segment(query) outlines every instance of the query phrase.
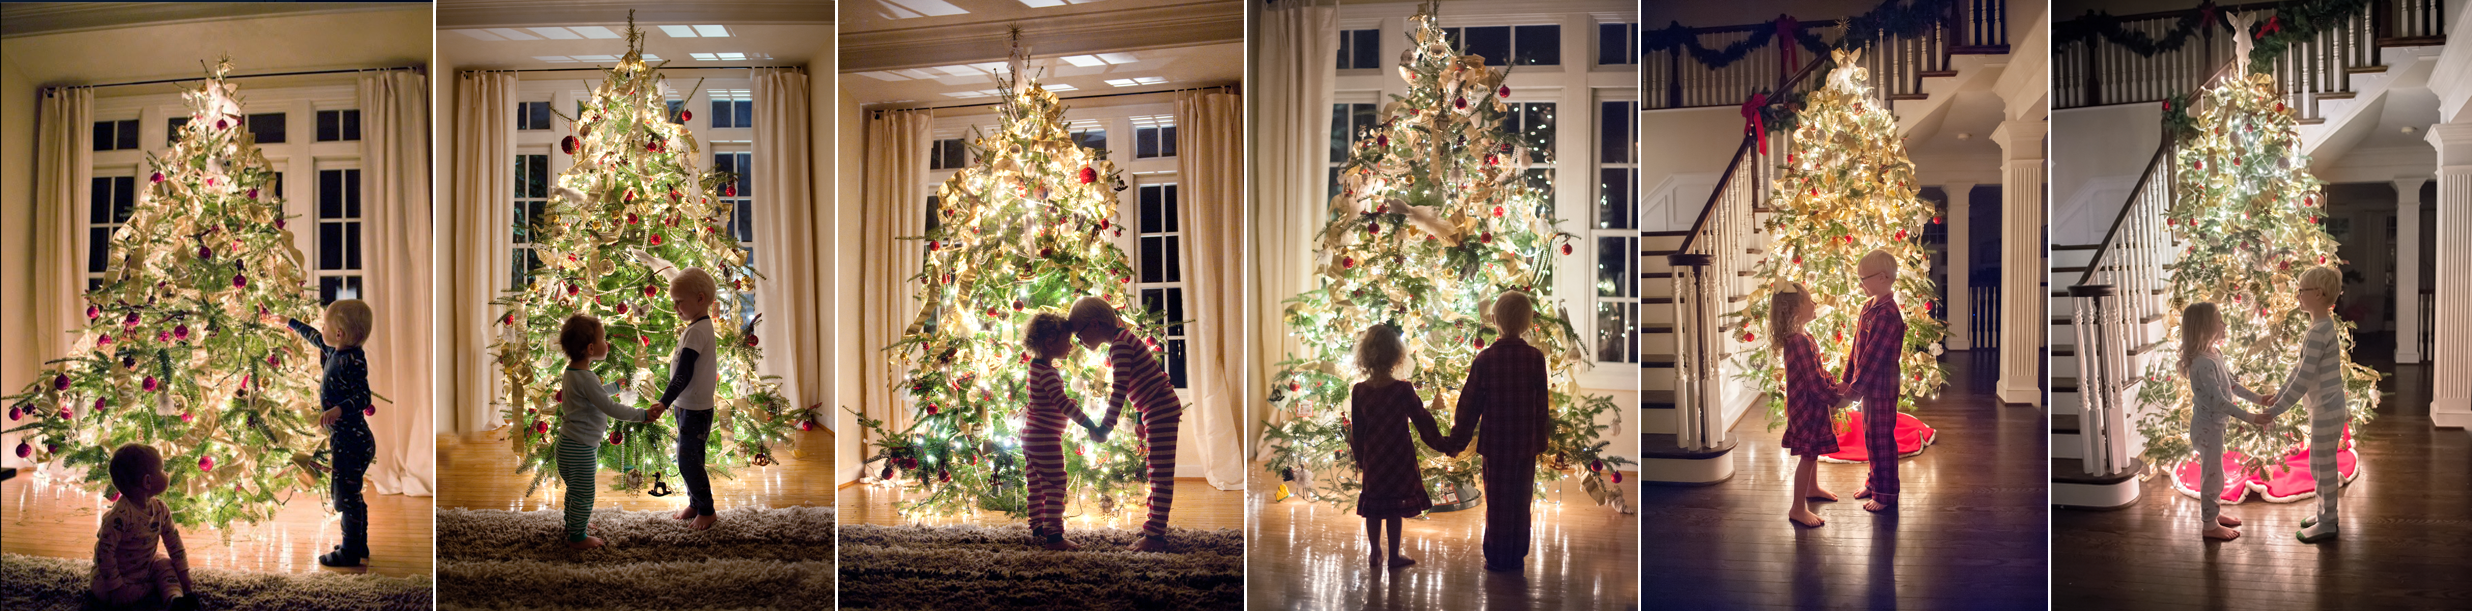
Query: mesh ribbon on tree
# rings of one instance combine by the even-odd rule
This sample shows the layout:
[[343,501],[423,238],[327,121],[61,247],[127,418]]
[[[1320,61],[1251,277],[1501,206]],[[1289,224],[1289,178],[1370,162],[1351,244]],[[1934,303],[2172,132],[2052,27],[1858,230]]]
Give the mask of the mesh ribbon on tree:
[[[1317,236],[1315,272],[1322,286],[1288,299],[1281,316],[1304,351],[1282,360],[1268,397],[1281,418],[1267,424],[1264,435],[1270,458],[1265,466],[1306,497],[1351,506],[1362,483],[1353,458],[1346,455],[1351,385],[1363,377],[1353,365],[1354,344],[1363,331],[1378,322],[1397,325],[1408,351],[1397,375],[1414,384],[1439,423],[1447,428],[1473,358],[1499,335],[1488,323],[1492,298],[1509,289],[1529,291],[1539,309],[1526,339],[1547,356],[1552,424],[1547,450],[1539,457],[1538,481],[1543,484],[1577,474],[1594,501],[1623,508],[1617,470],[1631,460],[1603,454],[1607,428],[1596,420],[1617,410],[1609,397],[1583,394],[1575,376],[1591,362],[1565,311],[1539,291],[1552,287],[1554,254],[1571,255],[1574,235],[1558,230],[1545,189],[1526,180],[1532,141],[1512,132],[1505,73],[1454,47],[1428,5],[1408,21],[1408,45],[1396,70],[1409,87],[1380,110],[1376,127],[1351,136],[1326,225]],[[1482,458],[1470,451],[1453,458],[1417,445],[1424,481],[1437,506],[1458,509],[1471,505]]]
[[[570,315],[589,314],[603,321],[611,353],[593,366],[597,374],[639,392],[628,402],[648,408],[665,380],[680,331],[693,320],[679,316],[668,297],[668,278],[687,267],[701,267],[716,279],[717,293],[712,312],[716,352],[715,413],[707,464],[711,472],[729,478],[737,464],[770,465],[772,446],[813,425],[802,411],[790,407],[771,377],[757,373],[761,353],[753,321],[736,325],[758,276],[727,226],[732,204],[715,196],[735,196],[734,175],[697,171],[698,145],[684,125],[688,111],[670,112],[664,102],[665,82],[657,67],[643,63],[642,36],[629,17],[628,52],[569,117],[575,133],[561,142],[575,164],[556,178],[553,201],[527,228],[540,261],[524,286],[492,302],[509,312],[498,323],[507,327],[492,348],[505,381],[501,402],[521,471],[533,475],[527,494],[555,475],[559,387],[567,359],[557,343],[562,324]],[[601,465],[619,473],[611,488],[667,493],[663,475],[676,476],[674,426],[659,422],[613,422],[597,456]]]
[[[2327,209],[2321,181],[2310,174],[2295,121],[2271,74],[2236,71],[2200,93],[2193,129],[2180,137],[2167,222],[2175,241],[2185,246],[2171,275],[2170,332],[2144,374],[2136,427],[2145,440],[2144,457],[2152,464],[2178,469],[2195,457],[2188,435],[2193,393],[2179,369],[2180,309],[2197,302],[2216,302],[2226,330],[2219,350],[2233,380],[2264,393],[2280,387],[2296,362],[2311,317],[2297,309],[2297,277],[2310,266],[2343,264],[2336,254],[2340,244],[2319,225]],[[2272,478],[2292,469],[2307,474],[2292,457],[2306,448],[2308,416],[2295,408],[2264,429],[2238,423],[2225,427],[2224,442],[2231,473],[2225,490],[2242,494],[2244,476]],[[2380,374],[2350,361],[2353,323],[2337,320],[2337,334],[2352,433],[2374,418]],[[2268,498],[2297,498],[2297,489]],[[2313,483],[2295,480],[2291,484],[2313,489]]]
[[96,217],[123,224],[109,236],[109,258],[99,282],[84,297],[87,320],[71,355],[51,362],[24,391],[7,397],[10,432],[26,435],[15,455],[38,463],[57,460],[82,486],[118,498],[107,472],[112,453],[123,443],[148,443],[161,453],[170,485],[161,497],[179,524],[225,526],[235,519],[254,522],[271,518],[296,485],[317,489],[330,466],[325,433],[315,422],[319,411],[320,352],[282,324],[263,324],[258,315],[269,312],[313,321],[321,318],[318,302],[304,289],[307,276],[274,187],[275,172],[256,145],[234,85],[223,80],[231,66],[228,57],[214,65],[202,86],[184,92],[189,122],[175,128],[170,146],[147,160],[152,172],[129,208],[97,206]]
[[1761,337],[1767,334],[1770,300],[1782,282],[1798,282],[1808,289],[1817,308],[1815,320],[1805,328],[1820,351],[1822,367],[1844,364],[1852,347],[1859,316],[1868,300],[1855,271],[1861,259],[1873,250],[1884,250],[1900,264],[1892,292],[1909,329],[1901,353],[1899,410],[1913,411],[1917,399],[1935,396],[1946,381],[1946,372],[1936,363],[1947,326],[1929,314],[1938,290],[1929,276],[1930,258],[1918,237],[1928,224],[1940,224],[1933,204],[1918,198],[1913,164],[1906,155],[1894,118],[1867,93],[1866,70],[1856,67],[1861,51],[1836,50],[1826,85],[1809,95],[1782,161],[1782,175],[1774,182],[1764,229],[1771,237],[1769,252],[1753,272],[1758,281],[1735,320],[1738,339],[1757,348],[1742,352],[1743,376],[1768,397],[1771,429],[1784,424],[1785,380],[1782,359]]
[[[1112,241],[1124,230],[1111,219],[1126,183],[1103,151],[1077,145],[1064,117],[1066,106],[1025,72],[1028,51],[1015,46],[1007,73],[997,75],[996,128],[967,142],[975,163],[956,172],[936,189],[936,208],[925,234],[917,317],[886,350],[907,372],[901,381],[914,409],[910,424],[895,432],[886,421],[859,415],[859,423],[877,437],[877,452],[867,461],[886,460],[880,478],[908,480],[925,494],[900,503],[902,514],[955,515],[982,509],[1026,516],[1025,476],[1021,442],[1030,397],[1027,382],[1030,354],[1023,343],[1028,321],[1039,312],[1061,313],[1081,297],[1097,297],[1126,312],[1134,273],[1128,255]],[[1076,431],[1063,435],[1069,502],[1087,513],[1112,514],[1123,501],[1137,503],[1146,468],[1143,440],[1121,428],[1102,443]],[[1103,409],[1112,382],[1106,353],[1076,347],[1052,363],[1082,410]],[[1144,315],[1140,328],[1157,329],[1159,314]]]

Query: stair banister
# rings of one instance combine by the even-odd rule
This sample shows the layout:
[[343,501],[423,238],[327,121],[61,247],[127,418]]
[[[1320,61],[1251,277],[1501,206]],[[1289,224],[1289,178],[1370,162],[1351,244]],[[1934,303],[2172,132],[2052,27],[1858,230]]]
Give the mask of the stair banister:
[[2073,327],[2079,349],[2075,351],[2079,372],[2081,462],[2088,476],[2109,476],[2117,474],[2129,463],[2125,431],[2127,408],[2122,402],[2126,387],[2127,347],[2117,330],[2124,328],[2126,323],[2115,287],[2107,285],[2079,285],[2071,287]]

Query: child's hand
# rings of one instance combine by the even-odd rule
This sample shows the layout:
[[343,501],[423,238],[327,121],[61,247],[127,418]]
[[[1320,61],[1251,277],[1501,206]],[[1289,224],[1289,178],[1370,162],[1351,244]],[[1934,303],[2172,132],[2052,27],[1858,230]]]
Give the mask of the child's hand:
[[287,318],[282,315],[269,311],[262,311],[257,318],[262,322],[270,325],[279,326],[286,326],[288,322]]
[[2260,397],[2259,405],[2268,405],[2270,406],[2276,403],[2279,393],[2268,393]]
[[666,410],[665,404],[655,404],[647,413],[646,420],[647,422],[659,420]]
[[2251,422],[2256,425],[2262,427],[2271,426],[2275,418],[2267,414],[2261,413],[2255,415],[2251,418]]
[[1112,424],[1108,426],[1091,429],[1090,433],[1093,440],[1100,443],[1105,443],[1112,431]]
[[319,418],[319,427],[332,427],[339,418],[341,412],[336,408],[329,408],[322,411]]

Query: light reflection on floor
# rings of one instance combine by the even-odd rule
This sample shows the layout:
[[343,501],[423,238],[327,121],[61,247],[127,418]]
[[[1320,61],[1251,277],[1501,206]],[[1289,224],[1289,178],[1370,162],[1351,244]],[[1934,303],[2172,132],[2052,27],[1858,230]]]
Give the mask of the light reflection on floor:
[[[325,497],[313,490],[297,490],[270,520],[252,524],[237,521],[221,531],[206,525],[179,529],[190,567],[283,573],[319,571],[364,572],[388,575],[430,574],[433,562],[431,498],[376,494],[374,488],[364,496],[370,505],[372,557],[365,568],[337,569],[319,566],[314,558],[340,541],[340,515],[327,510]],[[0,537],[0,551],[92,561],[96,533],[111,502],[101,495],[84,489],[79,482],[60,479],[48,468],[20,470],[19,475],[0,484],[0,523],[5,525],[5,537]]]

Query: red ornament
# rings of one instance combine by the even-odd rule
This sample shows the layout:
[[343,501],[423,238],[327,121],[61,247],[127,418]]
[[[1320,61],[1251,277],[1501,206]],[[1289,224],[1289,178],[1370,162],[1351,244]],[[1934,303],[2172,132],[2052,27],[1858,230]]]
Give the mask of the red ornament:
[[939,470],[939,482],[951,482],[951,476],[948,470]]
[[1454,100],[1453,106],[1455,110],[1465,110],[1468,105],[1467,101],[1464,97],[1456,97]]
[[534,426],[536,433],[546,433],[549,427],[547,421],[535,421]]
[[1480,338],[1472,337],[1471,342],[1474,347],[1481,349],[1485,347],[1484,341]]
[[159,386],[158,381],[151,376],[146,376],[143,381],[142,386],[145,391],[152,392],[158,390]]
[[279,367],[281,363],[280,353],[270,353],[266,359],[267,363],[271,366],[275,366]]
[[1492,234],[1488,231],[1480,233],[1480,241],[1484,243],[1490,243],[1492,240]]
[[198,462],[199,469],[202,471],[211,471],[215,464],[212,456],[201,456]]
[[649,239],[649,244],[653,246],[659,246],[663,244],[663,238],[658,234],[652,234]]
[[1091,184],[1096,182],[1097,176],[1095,169],[1088,167],[1079,169],[1078,176],[1081,184]]
[[90,305],[86,312],[87,317],[91,320],[94,319],[99,318],[100,311],[97,306]]
[[622,302],[615,307],[616,314],[624,315],[628,313],[630,309],[629,304]]
[[616,430],[612,430],[609,435],[609,445],[621,445],[623,438],[622,432]]
[[1379,223],[1369,221],[1365,228],[1366,232],[1370,235],[1378,235],[1380,231]]
[[56,375],[54,382],[54,390],[65,390],[70,386],[71,382],[70,378],[64,374]]
[[691,120],[692,116],[691,111],[682,108],[679,114],[679,119],[682,123]]
[[1746,332],[1742,336],[1742,341],[1746,343],[1753,342],[1756,338],[1755,334]]
[[631,225],[635,225],[639,224],[639,217],[634,213],[628,213],[626,216],[626,224]]
[[1497,97],[1507,98],[1510,94],[1510,90],[1506,84],[1497,89]]
[[1355,265],[1355,260],[1351,257],[1344,257],[1343,255],[1342,262],[1343,269],[1352,269]]
[[247,280],[244,274],[236,274],[232,280],[233,288],[238,289],[245,288],[247,285]]
[[722,191],[723,197],[735,197],[737,193],[734,184],[725,184]]
[[96,344],[99,347],[111,345],[112,338],[109,334],[99,335]]
[[579,147],[579,140],[574,136],[566,136],[561,142],[561,149],[565,154],[570,156],[575,155]]
[[187,423],[192,422],[194,417],[192,413],[184,412],[179,417],[182,422]]
[[801,431],[812,431],[815,425],[812,420],[801,420],[798,425]]
[[939,406],[933,403],[928,403],[925,408],[926,413],[931,416],[935,415],[940,411]]
[[1936,225],[1942,223],[1942,217],[1936,216],[1931,219],[1930,223]]
[[1501,206],[1494,206],[1491,211],[1492,216],[1499,218],[1505,215],[1505,208]]
[[643,295],[648,298],[656,296],[658,292],[659,288],[657,285],[646,285],[642,290]]
[[1560,246],[1561,254],[1566,255],[1566,256],[1572,254],[1573,248],[1571,244],[1565,243]]
[[563,402],[563,390],[558,390],[553,392],[553,402]]
[[760,338],[755,335],[751,334],[747,336],[745,343],[748,347],[754,347],[758,345]]
[[927,249],[931,252],[938,250],[941,242],[934,240],[930,240],[927,244]]
[[1901,241],[1906,239],[1908,234],[1906,230],[1900,229],[1895,236],[1895,239]]
[[1611,475],[1611,480],[1613,483],[1618,484],[1622,482],[1622,475],[1620,471],[1614,471]]
[[[1386,133],[1382,135],[1378,135],[1376,140],[1377,146],[1386,147],[1389,145],[1389,139]],[[158,183],[160,181],[158,173]]]

